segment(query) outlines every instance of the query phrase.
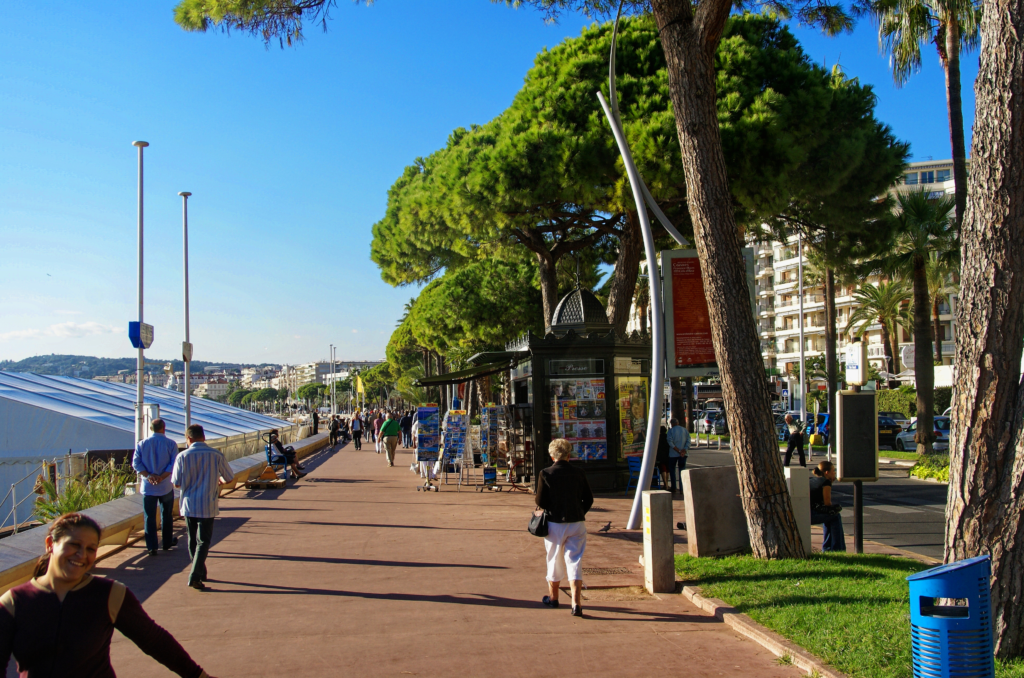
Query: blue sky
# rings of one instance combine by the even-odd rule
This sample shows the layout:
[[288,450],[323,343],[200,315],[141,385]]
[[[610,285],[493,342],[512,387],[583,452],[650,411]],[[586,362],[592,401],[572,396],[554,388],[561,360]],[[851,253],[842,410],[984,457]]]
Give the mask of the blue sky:
[[[242,34],[188,34],[174,26],[171,2],[150,1],[113,14],[83,3],[53,3],[42,18],[38,4],[6,4],[0,35],[0,310],[0,360],[46,353],[71,353],[112,357],[132,355],[125,328],[136,312],[136,139],[146,139],[146,320],[157,328],[152,358],[177,356],[183,336],[180,190],[189,190],[191,331],[197,359],[231,362],[302,362],[327,356],[330,342],[344,359],[379,358],[404,304],[417,290],[386,286],[369,258],[370,228],[384,213],[388,188],[406,165],[442,146],[453,128],[487,121],[507,108],[538,51],[579,33],[586,20],[569,14],[552,26],[533,10],[513,10],[481,0],[379,0],[370,7],[340,2],[327,34],[309,25],[305,44],[283,50]],[[830,39],[806,29],[795,29],[811,59],[830,66],[838,60],[849,74],[875,86],[879,101],[876,114],[911,144],[915,159],[950,157],[942,72],[933,51],[926,52],[923,71],[901,90],[895,90],[871,25],[864,22],[853,35]],[[972,125],[977,54],[964,61],[965,119]]]

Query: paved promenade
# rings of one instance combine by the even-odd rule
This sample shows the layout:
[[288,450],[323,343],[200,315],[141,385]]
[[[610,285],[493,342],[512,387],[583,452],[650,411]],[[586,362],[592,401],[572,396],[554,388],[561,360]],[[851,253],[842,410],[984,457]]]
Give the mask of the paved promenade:
[[[638,533],[622,532],[629,504],[623,497],[599,497],[588,524],[590,532],[584,566],[601,572],[587,575],[583,619],[571,618],[567,606],[551,611],[538,603],[545,590],[542,542],[525,531],[533,495],[477,492],[442,486],[441,493],[416,492],[417,477],[408,470],[412,452],[400,450],[393,469],[367,445],[360,453],[350,446],[313,455],[305,461],[309,475],[283,491],[239,491],[223,497],[209,566],[209,591],[199,592],[186,588],[187,560],[183,537],[177,550],[146,558],[141,542],[97,564],[97,572],[128,584],[154,618],[174,634],[213,676],[618,676],[723,676],[794,677],[802,674],[793,666],[779,666],[770,653],[699,611],[677,595],[650,596],[628,585],[640,583]],[[118,675],[140,677],[172,675],[116,633],[111,654]],[[611,522],[608,533],[596,531]]]

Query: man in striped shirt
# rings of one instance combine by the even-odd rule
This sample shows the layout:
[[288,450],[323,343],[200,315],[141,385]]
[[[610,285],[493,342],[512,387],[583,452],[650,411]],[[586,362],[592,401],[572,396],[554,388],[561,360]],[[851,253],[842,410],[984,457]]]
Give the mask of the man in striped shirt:
[[218,501],[220,485],[231,481],[234,475],[223,454],[205,443],[205,432],[199,424],[193,424],[186,429],[186,437],[189,447],[178,455],[175,461],[171,478],[173,485],[181,490],[180,503],[180,513],[185,518],[188,535],[188,548],[192,563],[188,585],[198,590],[205,589],[204,581],[208,577],[205,563],[211,542],[214,519],[218,513]]

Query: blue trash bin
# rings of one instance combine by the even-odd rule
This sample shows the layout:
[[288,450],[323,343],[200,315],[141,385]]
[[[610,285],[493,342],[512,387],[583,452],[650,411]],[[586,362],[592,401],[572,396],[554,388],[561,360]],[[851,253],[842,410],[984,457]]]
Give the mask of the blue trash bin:
[[991,565],[989,555],[953,562],[908,576],[911,613],[912,650],[913,675],[917,678],[994,677],[993,641],[991,615],[990,586]]

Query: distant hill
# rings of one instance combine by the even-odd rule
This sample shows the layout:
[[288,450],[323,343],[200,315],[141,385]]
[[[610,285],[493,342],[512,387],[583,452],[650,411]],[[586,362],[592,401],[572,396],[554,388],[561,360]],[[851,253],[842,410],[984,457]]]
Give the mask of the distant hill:
[[[89,356],[49,354],[51,355],[34,356],[20,361],[0,360],[0,371],[19,372],[31,372],[40,374],[89,378],[97,376],[113,376],[124,370],[135,370],[137,366],[137,357],[115,358],[100,358]],[[269,364],[254,364],[201,361],[197,360],[192,362],[192,371],[201,372],[206,366],[218,366],[228,370],[239,370],[245,367],[264,366]],[[146,372],[160,372],[168,362],[173,363],[175,372],[183,370],[184,366],[182,360],[161,360],[146,358]]]

